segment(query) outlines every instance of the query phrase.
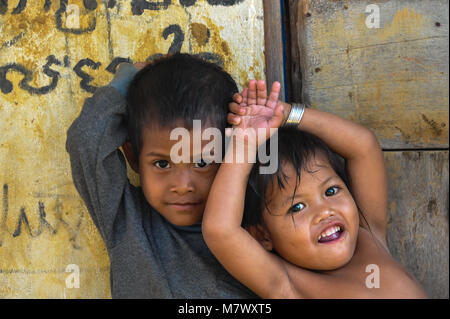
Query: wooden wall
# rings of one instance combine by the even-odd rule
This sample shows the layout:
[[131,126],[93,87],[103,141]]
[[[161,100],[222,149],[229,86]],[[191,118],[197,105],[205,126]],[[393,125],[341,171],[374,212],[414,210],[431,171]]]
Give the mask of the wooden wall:
[[[214,53],[242,86],[251,78],[264,77],[262,3],[254,0],[235,1],[192,1],[193,6],[183,7],[179,0],[166,7],[150,8],[145,1],[89,1],[75,0],[70,2],[80,9],[79,25],[68,25],[68,11],[61,5],[64,1],[0,1],[0,182],[2,186],[0,229],[0,298],[88,298],[109,297],[109,266],[104,246],[71,180],[69,163],[64,147],[66,129],[78,114],[84,99],[111,79],[118,62],[124,60],[142,61],[154,54],[178,50],[195,53]],[[288,74],[283,74],[282,41],[279,0],[264,0],[266,50],[267,61],[267,81],[286,79],[288,96],[285,100],[301,101],[355,120],[373,129],[383,144],[388,169],[390,188],[389,213],[389,246],[394,256],[412,272],[433,298],[448,298],[449,257],[448,250],[448,1],[382,0],[376,2],[380,10],[380,28],[366,28],[367,0],[285,0],[288,25]],[[81,273],[81,288],[66,290],[67,264],[79,264]],[[227,7],[220,3],[234,3]]]
[[[328,111],[360,123],[375,132],[383,147],[388,170],[390,194],[389,203],[388,244],[391,252],[423,285],[431,298],[449,298],[449,201],[449,154],[449,111],[448,86],[449,80],[448,49],[448,1],[440,0],[427,1],[415,0],[384,0],[375,2],[364,0],[288,0],[287,7],[290,29],[290,72],[291,100],[304,102],[312,107]],[[372,4],[378,6],[379,22],[377,27],[373,9]]]

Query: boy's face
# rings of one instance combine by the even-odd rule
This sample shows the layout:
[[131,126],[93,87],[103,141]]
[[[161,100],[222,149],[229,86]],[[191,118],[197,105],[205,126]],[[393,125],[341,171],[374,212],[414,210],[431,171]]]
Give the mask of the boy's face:
[[315,159],[310,160],[307,166],[309,171],[302,170],[300,184],[297,188],[293,202],[291,197],[294,193],[296,176],[295,170],[291,164],[283,165],[283,169],[288,178],[285,188],[280,190],[277,186],[269,190],[271,200],[268,205],[270,212],[264,210],[263,217],[266,230],[270,238],[272,247],[285,259],[292,263],[302,267],[317,270],[330,270],[338,268],[346,264],[353,257],[359,226],[359,217],[357,208],[352,196],[342,180],[336,173],[324,156],[317,154]]
[[[180,146],[180,140],[170,140],[170,134],[173,129],[153,127],[143,129],[141,151],[139,157],[139,172],[142,189],[145,196],[150,205],[174,225],[183,226],[191,225],[201,221],[210,188],[220,164],[214,163],[206,164],[198,154],[193,154],[193,135],[191,129],[188,140],[184,138],[183,146],[189,149],[189,163],[174,163],[171,158],[171,150],[174,145]],[[210,141],[201,141],[202,149]]]

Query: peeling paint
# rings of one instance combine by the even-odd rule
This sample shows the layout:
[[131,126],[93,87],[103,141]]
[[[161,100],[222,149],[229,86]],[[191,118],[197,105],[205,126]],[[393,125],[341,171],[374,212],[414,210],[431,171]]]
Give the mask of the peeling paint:
[[[241,87],[247,84],[249,78],[260,77],[264,74],[264,43],[262,2],[253,0],[237,1],[191,1],[189,6],[183,1],[172,1],[156,10],[136,6],[135,0],[109,1],[94,1],[72,0],[51,2],[50,6],[44,7],[43,1],[25,1],[25,6],[16,9],[18,1],[0,2],[0,193],[3,197],[0,206],[0,298],[109,298],[109,261],[105,246],[72,182],[69,158],[65,150],[66,130],[79,113],[85,98],[92,95],[96,88],[106,84],[112,79],[115,68],[120,61],[144,61],[157,54],[179,51],[202,55],[222,64]],[[76,264],[80,267],[81,279],[79,290],[65,287],[67,264]],[[64,11],[68,3],[79,8],[79,28],[69,27],[70,15]],[[133,184],[138,184],[139,178],[131,172]]]
[[[443,12],[448,10],[448,2],[441,1],[432,6],[424,2],[414,1],[402,4],[395,1],[388,1],[377,4],[380,8],[381,27],[369,29],[365,23],[366,15],[364,7],[370,3],[366,1],[351,1],[345,2],[347,9],[342,9],[343,2],[311,1],[300,1],[303,14],[300,19],[299,43],[301,54],[303,74],[303,94],[305,102],[315,108],[320,108],[353,120],[372,129],[380,140],[384,149],[394,148],[448,147],[448,17]],[[434,23],[439,20],[439,27]]]

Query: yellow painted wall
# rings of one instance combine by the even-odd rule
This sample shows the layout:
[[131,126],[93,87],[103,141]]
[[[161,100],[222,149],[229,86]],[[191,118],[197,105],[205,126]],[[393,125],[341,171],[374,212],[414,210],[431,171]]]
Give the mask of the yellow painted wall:
[[[145,60],[155,54],[176,51],[207,54],[220,62],[242,87],[250,78],[264,77],[264,45],[262,0],[225,0],[221,1],[201,0],[162,0],[158,1],[114,0],[97,1],[93,0],[1,1],[0,9],[0,183],[2,198],[0,205],[0,298],[109,298],[109,262],[105,247],[83,203],[73,185],[69,159],[65,149],[66,131],[80,111],[85,98],[92,95],[96,88],[108,83],[120,58],[136,62]],[[80,288],[69,288],[65,283],[72,273],[65,270],[69,264],[78,265],[80,270]]]

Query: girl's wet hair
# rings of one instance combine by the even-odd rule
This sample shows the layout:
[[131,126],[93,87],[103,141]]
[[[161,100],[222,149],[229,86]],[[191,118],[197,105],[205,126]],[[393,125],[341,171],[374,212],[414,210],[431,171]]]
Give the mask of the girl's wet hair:
[[[299,130],[295,128],[280,128],[277,133],[272,138],[278,138],[278,156],[270,156],[278,161],[278,170],[273,174],[261,174],[259,169],[262,164],[258,161],[254,166],[250,174],[246,193],[245,206],[245,211],[242,224],[243,227],[258,225],[262,225],[262,213],[265,208],[271,213],[268,207],[269,201],[267,191],[272,187],[284,188],[288,177],[283,170],[283,164],[290,163],[293,167],[296,173],[296,183],[294,191],[292,195],[292,202],[294,199],[295,192],[300,183],[301,170],[310,171],[308,164],[318,154],[325,156],[331,166],[350,190],[345,165],[345,160],[340,156],[331,150],[322,140],[314,135]],[[268,140],[266,149],[270,149]]]

